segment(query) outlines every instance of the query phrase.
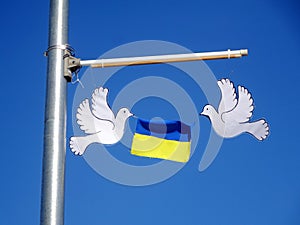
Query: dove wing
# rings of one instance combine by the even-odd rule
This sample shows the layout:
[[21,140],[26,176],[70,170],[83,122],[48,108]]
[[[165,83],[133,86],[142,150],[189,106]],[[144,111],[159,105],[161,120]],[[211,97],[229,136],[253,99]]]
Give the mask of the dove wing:
[[222,116],[223,121],[227,122],[228,121],[233,121],[233,120],[238,122],[241,123],[247,122],[251,118],[254,107],[253,104],[253,100],[250,93],[249,92],[245,87],[239,86],[238,87],[238,91],[239,97],[238,102],[235,108],[231,111],[227,113],[224,113]]
[[76,118],[81,130],[82,130],[87,134],[93,134],[99,132],[108,130],[112,130],[114,128],[114,124],[111,121],[103,120],[96,118],[92,113],[90,109],[89,101],[90,100],[86,99],[79,105],[79,107],[77,110]]
[[220,115],[226,112],[230,111],[236,106],[237,102],[236,96],[235,89],[232,82],[228,79],[223,79],[219,81],[218,80],[218,85],[221,91],[221,98],[218,109],[218,112]]
[[92,111],[95,116],[100,119],[108,120],[113,122],[115,119],[114,113],[112,111],[107,102],[107,98],[108,90],[109,89],[101,87],[96,89],[95,90],[92,96]]

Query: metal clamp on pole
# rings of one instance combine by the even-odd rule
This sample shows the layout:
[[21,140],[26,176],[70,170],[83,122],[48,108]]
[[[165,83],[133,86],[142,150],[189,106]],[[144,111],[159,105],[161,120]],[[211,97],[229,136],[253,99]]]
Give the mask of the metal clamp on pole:
[[68,80],[66,81],[71,82],[72,80],[73,73],[78,73],[81,67],[80,64],[80,59],[75,57],[74,56],[74,55],[69,54],[69,53],[66,49],[66,52],[64,56],[64,77]]
[[72,78],[72,74],[78,72],[81,67],[80,64],[80,59],[76,58],[75,57],[75,51],[69,44],[65,44],[63,45],[55,45],[49,46],[49,48],[44,52],[44,56],[46,56],[47,57],[50,51],[57,49],[64,50],[64,57],[63,55],[64,63],[64,76],[68,82],[71,82]]
[[71,55],[74,55],[75,51],[69,44],[66,44],[62,45],[53,45],[49,46],[47,50],[44,52],[44,56],[46,56],[47,57],[50,51],[57,49],[64,50],[68,50],[66,51],[70,52]]

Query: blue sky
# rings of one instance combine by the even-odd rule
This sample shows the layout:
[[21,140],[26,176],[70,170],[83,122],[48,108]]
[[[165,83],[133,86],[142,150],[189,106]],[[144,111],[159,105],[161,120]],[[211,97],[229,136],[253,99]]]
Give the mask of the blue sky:
[[[78,56],[85,59],[93,59],[118,46],[131,42],[145,40],[161,40],[175,43],[196,52],[248,48],[250,55],[242,59],[210,61],[206,62],[218,80],[227,76],[237,85],[244,85],[252,92],[255,104],[253,119],[266,118],[270,125],[271,134],[265,142],[259,142],[249,135],[242,135],[234,139],[224,140],[218,155],[209,168],[201,173],[198,169],[210,132],[210,124],[207,118],[200,118],[200,140],[190,161],[175,175],[161,183],[139,187],[124,186],[110,181],[96,173],[82,157],[75,157],[67,147],[66,162],[65,216],[65,224],[85,225],[90,224],[133,224],[146,225],[150,224],[261,225],[295,225],[300,223],[300,151],[298,143],[299,113],[300,107],[298,94],[300,51],[300,7],[297,1],[163,1],[109,1],[88,0],[70,2],[70,19],[69,42],[76,50]],[[2,106],[0,114],[2,119],[1,147],[0,224],[39,224],[45,97],[47,60],[43,55],[48,43],[48,17],[49,5],[47,1],[6,1],[2,6],[0,17],[2,30],[1,41],[1,91]],[[141,76],[152,75],[170,77],[174,73],[174,80],[190,91],[192,98],[199,102],[196,106],[199,113],[207,102],[203,93],[179,72],[164,65],[124,68],[110,81],[111,101],[123,84]],[[146,99],[134,108],[140,117],[162,117],[169,120],[175,117],[171,106],[157,99]],[[117,145],[111,148],[111,154],[119,159],[136,165],[156,163],[152,160],[132,158],[125,147]],[[68,84],[68,107],[67,140],[73,135],[72,118],[73,100],[77,85]],[[148,113],[140,109],[145,105],[155,105]],[[85,74],[83,68],[79,76]],[[131,128],[134,121],[130,120]]]

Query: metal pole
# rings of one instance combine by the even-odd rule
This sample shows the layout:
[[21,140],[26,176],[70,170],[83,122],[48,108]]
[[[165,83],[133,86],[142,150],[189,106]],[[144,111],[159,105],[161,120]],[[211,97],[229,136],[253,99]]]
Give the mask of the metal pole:
[[242,49],[240,50],[232,50],[213,52],[192,53],[184,54],[165,55],[151,56],[133,57],[123,58],[100,59],[96,60],[80,60],[80,66],[90,66],[96,68],[106,67],[123,66],[135,65],[154,64],[162,63],[181,62],[187,61],[206,60],[220,59],[239,58],[248,55],[248,49]]
[[68,16],[69,0],[51,0],[50,9],[49,43],[48,54],[47,83],[45,117],[44,144],[43,167],[42,188],[40,225],[63,225],[64,221],[64,179],[65,175],[66,133],[66,114],[67,82],[64,76],[64,62],[63,58],[65,50],[59,47],[54,46],[64,46],[68,41]]

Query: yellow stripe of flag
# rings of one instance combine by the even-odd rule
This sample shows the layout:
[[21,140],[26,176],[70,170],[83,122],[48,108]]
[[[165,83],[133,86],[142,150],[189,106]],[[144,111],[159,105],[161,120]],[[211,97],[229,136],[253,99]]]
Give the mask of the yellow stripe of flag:
[[169,140],[152,136],[135,133],[133,139],[132,145],[131,154],[139,156],[164,159],[180,162],[187,162],[190,156],[190,152],[191,142],[186,142],[173,140]]

